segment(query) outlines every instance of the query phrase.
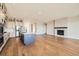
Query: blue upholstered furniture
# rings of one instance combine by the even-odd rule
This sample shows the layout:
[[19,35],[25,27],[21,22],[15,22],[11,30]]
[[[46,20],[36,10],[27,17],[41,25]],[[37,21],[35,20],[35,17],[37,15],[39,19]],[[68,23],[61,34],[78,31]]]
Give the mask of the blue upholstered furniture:
[[26,33],[22,34],[22,39],[24,44],[27,45],[33,44],[35,41],[35,35],[33,34],[29,34]]

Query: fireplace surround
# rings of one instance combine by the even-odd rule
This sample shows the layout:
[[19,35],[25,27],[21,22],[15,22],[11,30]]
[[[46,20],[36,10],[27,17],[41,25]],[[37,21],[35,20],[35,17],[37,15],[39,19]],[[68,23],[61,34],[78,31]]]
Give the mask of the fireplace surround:
[[57,36],[62,37],[67,37],[67,33],[68,35],[67,31],[68,27],[54,27],[55,33],[53,33]]

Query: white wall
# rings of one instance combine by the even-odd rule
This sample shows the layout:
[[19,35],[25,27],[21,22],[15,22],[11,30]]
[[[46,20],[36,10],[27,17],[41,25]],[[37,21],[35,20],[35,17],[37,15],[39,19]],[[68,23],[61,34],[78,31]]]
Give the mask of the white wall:
[[[62,37],[71,38],[75,39],[79,39],[79,16],[73,16],[75,17],[64,18],[57,20],[55,20],[55,27],[69,27],[66,29],[63,29],[63,30],[65,30],[65,35],[63,36],[59,36]],[[48,22],[47,25],[47,34],[52,35],[56,35],[57,37],[56,33],[58,32],[56,32],[57,30],[56,28],[54,33],[54,26],[53,22]],[[58,30],[62,30],[62,29],[60,29]]]
[[25,21],[23,21],[24,25],[24,32],[29,33],[31,33],[31,23],[28,21],[23,20]]
[[36,26],[36,34],[45,34],[46,30],[45,32],[45,24],[43,23],[37,23]]
[[[46,30],[45,32],[45,24],[43,23],[33,23],[28,21],[24,21],[25,32],[27,29],[27,33],[31,33],[38,34],[45,34]],[[31,24],[33,24],[33,32],[31,32]],[[35,29],[35,27],[36,27],[36,28]]]
[[79,17],[71,17],[73,18],[69,18],[68,21],[68,38],[72,38],[79,39]]
[[32,27],[33,32],[31,32],[35,34],[36,30],[35,26],[36,28],[36,24],[35,23],[31,24],[33,25],[33,29]]
[[55,20],[55,27],[67,27],[68,25],[67,26],[68,22],[67,24],[67,18],[63,18],[61,19]]
[[50,22],[48,22],[47,25],[47,34],[52,35],[54,35],[54,22],[52,21]]

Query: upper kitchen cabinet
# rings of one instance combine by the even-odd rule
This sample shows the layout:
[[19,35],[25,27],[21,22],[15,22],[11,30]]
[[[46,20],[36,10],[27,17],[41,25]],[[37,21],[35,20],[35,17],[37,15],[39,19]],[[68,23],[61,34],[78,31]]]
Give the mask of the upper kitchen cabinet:
[[4,3],[0,3],[0,8],[4,14],[7,14],[7,9]]
[[0,3],[0,23],[5,23],[7,14],[6,11],[7,13],[7,9],[4,3]]

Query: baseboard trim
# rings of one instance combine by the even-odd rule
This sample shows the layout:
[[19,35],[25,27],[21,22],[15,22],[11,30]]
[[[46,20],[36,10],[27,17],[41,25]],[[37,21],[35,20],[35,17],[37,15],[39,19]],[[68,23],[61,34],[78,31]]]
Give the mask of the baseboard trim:
[[75,38],[63,36],[56,35],[46,34],[49,35],[59,37],[69,39],[75,39],[79,40],[79,38]]

